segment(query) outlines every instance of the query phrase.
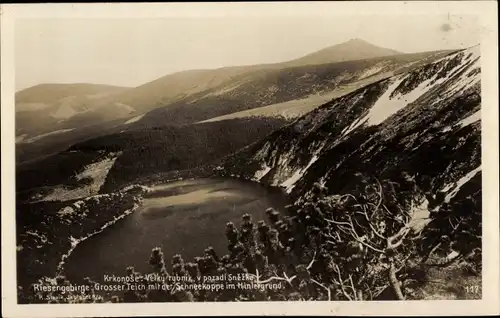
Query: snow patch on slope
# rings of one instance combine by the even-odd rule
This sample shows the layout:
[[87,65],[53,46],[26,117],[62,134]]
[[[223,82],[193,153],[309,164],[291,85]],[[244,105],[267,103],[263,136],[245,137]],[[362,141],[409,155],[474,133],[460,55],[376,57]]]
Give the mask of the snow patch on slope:
[[368,69],[361,74],[359,78],[360,79],[366,78],[379,73],[383,71],[385,69],[385,65],[376,65],[373,67]]
[[219,96],[230,92],[235,90],[239,87],[243,85],[245,83],[237,83],[230,86],[224,87],[216,91],[213,91],[204,96],[204,97],[213,96]]
[[71,129],[62,129],[54,131],[47,133],[42,134],[31,138],[26,139],[24,138],[28,135],[22,135],[18,137],[24,137],[19,139],[19,141],[16,137],[16,143],[32,143],[37,141],[43,138],[72,131],[75,129],[73,128],[69,128]]
[[261,169],[262,170],[257,170],[254,175],[253,180],[256,181],[260,181],[263,177],[267,175],[271,169],[271,167],[267,166],[268,165],[264,163]]
[[375,125],[381,122],[399,110],[406,106],[404,102],[400,99],[391,99],[390,97],[392,93],[400,84],[406,77],[400,77],[395,79],[392,83],[372,107],[367,114],[356,119],[350,126],[346,127],[342,133],[342,135],[346,135],[365,123],[369,125]]
[[76,96],[66,96],[60,100],[60,103],[58,107],[55,112],[51,113],[51,117],[62,120],[66,120],[77,115],[88,112],[89,110],[84,104],[84,102]]
[[477,121],[481,120],[481,111],[479,110],[473,114],[464,119],[457,123],[463,127],[467,126]]
[[130,119],[125,122],[124,124],[130,124],[138,121],[144,117],[144,114],[137,116]]
[[481,120],[481,110],[476,111],[476,112],[461,120],[452,126],[448,126],[442,129],[441,132],[447,132],[453,130],[454,127],[457,127],[462,128],[472,124],[480,120]]
[[296,170],[292,176],[281,184],[281,187],[283,187],[286,189],[286,193],[291,193],[291,192],[295,186],[295,183],[303,176],[305,171],[304,171],[300,169]]
[[455,183],[452,183],[445,185],[445,187],[440,191],[448,194],[445,197],[444,202],[449,203],[452,198],[459,192],[460,188],[474,177],[477,173],[481,171],[481,165],[475,169],[471,171],[461,178]]
[[55,112],[51,114],[51,116],[57,119],[67,119],[76,115],[78,112],[74,110],[71,106],[72,105],[61,105]]
[[427,224],[431,222],[430,216],[430,212],[428,207],[429,203],[427,199],[424,198],[421,202],[416,204],[412,204],[410,212],[411,214],[411,219],[408,225],[410,227],[417,233],[424,229]]
[[302,178],[307,171],[319,158],[322,150],[326,144],[326,140],[325,142],[321,143],[318,148],[314,151],[314,154],[305,167],[301,168],[300,168],[293,173],[291,177],[284,181],[280,186],[285,188],[287,193],[291,193],[297,182],[298,181]]
[[16,136],[15,143],[22,143],[28,135],[26,134],[21,134],[23,135]]
[[[69,189],[63,186],[57,186],[51,192],[40,200],[45,201],[65,201],[78,199],[94,195],[96,195],[105,181],[108,173],[114,164],[119,155],[116,155],[105,159],[104,160],[93,163],[85,167],[84,171],[75,176],[76,180],[89,179],[92,181],[87,184],[85,184],[80,187],[73,189]],[[69,210],[65,212],[71,213]]]
[[135,112],[135,109],[132,107],[126,104],[120,102],[116,102],[115,105],[115,106],[119,106],[120,107],[126,111],[130,113]]
[[[343,130],[342,135],[345,136],[357,128],[362,125],[372,126],[380,124],[393,115],[410,104],[414,102],[433,88],[449,80],[462,68],[472,68],[473,71],[479,68],[479,47],[475,47],[453,55],[447,56],[434,63],[437,63],[453,59],[459,54],[465,54],[465,60],[460,65],[455,67],[448,75],[438,79],[440,69],[434,75],[419,84],[416,88],[405,94],[398,93],[394,95],[393,93],[403,81],[404,81],[412,74],[407,74],[393,79],[392,83],[366,114],[358,118],[349,126]],[[463,76],[448,89],[445,95],[440,99],[444,99],[456,93],[464,90],[474,85],[480,81],[480,76],[475,75],[473,76]],[[434,101],[434,103],[438,102],[439,100]]]
[[316,155],[314,155],[309,162],[305,168],[296,170],[294,174],[280,185],[285,188],[287,193],[291,193],[291,192],[295,186],[296,182],[302,178],[311,165],[315,163],[318,159],[319,157]]

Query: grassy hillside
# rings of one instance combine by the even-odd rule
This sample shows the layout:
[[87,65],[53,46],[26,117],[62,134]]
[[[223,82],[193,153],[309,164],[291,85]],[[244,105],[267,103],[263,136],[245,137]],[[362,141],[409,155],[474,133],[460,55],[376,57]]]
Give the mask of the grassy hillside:
[[[255,83],[264,79],[268,79],[283,71],[279,77],[284,78],[295,75],[287,69],[305,66],[324,65],[339,62],[377,58],[385,56],[397,56],[398,52],[378,47],[361,40],[356,39],[318,51],[299,59],[282,63],[242,66],[235,66],[209,70],[191,70],[171,74],[134,88],[123,88],[103,85],[83,84],[42,84],[16,93],[16,109],[25,111],[16,118],[18,136],[25,134],[29,137],[59,129],[76,128],[120,118],[130,118],[158,108],[173,106],[175,109],[177,104],[189,104],[203,96],[211,94],[221,96],[218,100],[208,99],[204,103],[234,103],[235,99],[224,96],[224,92],[232,91],[235,87],[248,82],[272,95],[275,88],[271,85],[263,86]],[[225,109],[215,113],[211,110],[197,110],[204,114],[194,117],[189,109],[176,124],[185,123],[190,118],[197,122],[198,118],[206,119],[236,111],[283,102],[297,98],[296,94],[284,97],[278,92],[274,99],[262,95],[256,100],[246,102],[256,105],[235,106],[231,109]],[[319,73],[310,75],[310,82],[302,82],[301,85],[311,84],[315,77],[318,81],[323,81],[322,67],[308,70]],[[281,81],[286,79],[274,78],[278,83],[270,83],[281,85]],[[411,62],[418,56],[409,54]],[[401,62],[407,58],[398,55]],[[305,91],[300,97],[312,93]],[[241,104],[241,100],[235,101]]]
[[[128,90],[130,88],[106,85],[102,85],[82,83],[76,84],[42,84],[22,90],[16,93],[15,97],[16,117],[16,136],[20,136],[25,139],[46,133],[63,129],[67,129],[78,128],[87,125],[96,123],[102,119],[98,117],[93,120],[88,120],[77,122],[68,122],[68,118],[79,117],[85,118],[85,115],[92,112],[92,103],[96,100]],[[112,118],[116,118],[120,116],[118,108],[114,107],[115,113]]]
[[48,193],[55,185],[64,185],[68,187],[76,187],[85,185],[85,180],[78,182],[74,179],[75,175],[82,172],[87,165],[105,158],[109,153],[121,153],[108,174],[101,192],[109,192],[137,179],[155,173],[189,169],[208,164],[251,143],[265,136],[286,124],[286,120],[270,118],[253,118],[222,121],[215,123],[198,124],[179,127],[159,127],[151,129],[111,134],[99,137],[76,144],[61,152],[34,162],[29,162],[19,166],[16,172],[16,185],[19,200],[27,200],[37,193]]
[[122,92],[128,89],[127,87],[122,87],[109,85],[82,83],[75,83],[73,84],[42,84],[27,88],[17,92],[15,96],[16,103],[50,103],[55,102],[65,97],[72,96],[89,96],[97,97],[100,95]]
[[[16,162],[19,167],[39,160],[48,156],[56,154],[66,149],[76,143],[103,135],[120,132],[124,128],[120,127],[124,121],[119,119],[117,120],[110,120],[106,122],[99,122],[90,125],[82,123],[83,127],[77,128],[63,128],[59,130],[53,130],[45,135],[37,135],[33,137],[28,137],[16,142]],[[29,141],[36,139],[33,143]]]
[[141,177],[160,172],[191,169],[212,163],[224,156],[240,149],[265,136],[286,124],[285,120],[273,118],[254,118],[250,119],[239,119],[223,121],[215,123],[209,123],[190,125],[178,128],[172,127],[162,127],[140,131],[136,131],[107,136],[72,146],[69,151],[89,152],[103,151],[123,151],[122,155],[118,158],[108,175],[103,191],[108,191]]
[[[55,153],[73,144],[105,134],[115,133],[124,130],[170,125],[182,125],[211,119],[216,117],[229,115],[223,119],[246,117],[246,113],[229,116],[230,114],[266,106],[274,105],[267,109],[262,109],[252,112],[251,116],[281,116],[289,118],[304,114],[325,102],[383,77],[420,65],[441,55],[446,52],[432,52],[413,54],[397,54],[391,51],[373,47],[367,43],[353,41],[325,49],[331,57],[327,64],[316,64],[325,60],[308,58],[302,62],[311,65],[301,66],[299,62],[248,66],[228,67],[212,70],[193,70],[172,74],[135,88],[124,88],[86,84],[55,84],[39,85],[18,93],[16,107],[26,109],[16,113],[16,138],[19,142],[16,157],[19,162],[32,161]],[[364,57],[380,54],[389,54],[387,56],[361,60],[330,63],[341,58],[347,60],[360,57],[350,51],[363,51]],[[114,126],[124,124],[122,130]],[[37,139],[36,143],[27,141]]]
[[366,84],[363,80],[383,73],[387,76],[412,69],[449,53],[445,51],[413,54],[407,54],[361,60],[278,69],[270,69],[249,74],[244,74],[210,90],[194,94],[180,101],[155,109],[148,113],[133,126],[142,126],[167,124],[178,125],[205,120],[216,117],[269,105],[306,98],[312,95],[321,95],[344,90],[346,86],[353,85],[359,81]]
[[263,72],[301,66],[326,64],[344,61],[368,59],[378,57],[402,54],[396,51],[375,46],[367,42],[357,39],[329,47],[295,60],[280,63],[244,66],[233,66],[210,70],[191,70],[168,75],[125,92],[112,98],[101,100],[100,104],[119,102],[129,105],[138,111],[143,112],[180,100],[190,95],[215,88],[225,83],[226,85],[244,75],[257,74]]

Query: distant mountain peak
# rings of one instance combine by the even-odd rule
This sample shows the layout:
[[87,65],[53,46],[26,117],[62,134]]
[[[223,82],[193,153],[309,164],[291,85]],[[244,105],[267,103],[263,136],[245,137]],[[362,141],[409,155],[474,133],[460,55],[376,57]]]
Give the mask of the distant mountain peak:
[[345,42],[333,45],[307,55],[301,58],[289,62],[287,63],[294,66],[303,65],[324,64],[352,60],[359,60],[402,54],[402,52],[377,46],[362,39],[358,38],[353,38]]
[[352,38],[345,43],[357,43],[370,44],[372,44],[362,39],[358,38]]
[[387,53],[397,54],[401,54],[403,53],[392,49],[381,47],[367,41],[360,38],[351,38],[350,40],[334,45],[333,45],[322,50],[338,49],[344,47],[349,47],[356,46],[356,48],[362,47],[363,49],[370,50],[382,50],[386,52]]

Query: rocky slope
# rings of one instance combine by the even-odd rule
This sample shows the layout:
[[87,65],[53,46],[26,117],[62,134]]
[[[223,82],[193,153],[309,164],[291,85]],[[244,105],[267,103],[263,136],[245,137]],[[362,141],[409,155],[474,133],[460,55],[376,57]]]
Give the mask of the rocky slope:
[[395,170],[404,170],[423,179],[433,179],[429,189],[435,192],[441,189],[452,190],[451,184],[470,173],[474,176],[480,169],[480,82],[479,47],[451,54],[416,70],[379,81],[340,98],[331,101],[272,134],[267,138],[243,150],[226,161],[224,167],[227,171],[277,186],[285,187],[289,193],[300,194],[319,176],[322,182],[340,189],[343,181],[353,171],[364,171],[371,174],[389,174]]
[[[359,275],[349,265],[352,260],[341,250],[348,240],[374,254],[368,258],[364,253],[362,276],[384,277],[386,272],[393,290],[387,299],[451,299],[472,297],[464,294],[462,285],[469,283],[480,284],[482,233],[481,150],[481,86],[480,47],[474,47],[453,53],[417,69],[382,80],[327,103],[260,141],[226,158],[216,170],[221,175],[250,179],[266,184],[284,188],[295,200],[289,209],[306,221],[323,220],[318,226],[325,237],[332,240],[333,252],[348,258],[336,258],[335,263],[346,261],[344,275]],[[383,270],[378,274],[373,274],[370,257],[374,257],[377,268]],[[342,289],[346,298],[357,300],[356,295],[349,295]],[[447,276],[457,277],[451,285],[446,280]],[[448,289],[434,284],[441,281]],[[370,293],[370,287],[362,292]]]
[[[474,238],[480,237],[481,225],[481,140],[480,47],[473,47],[449,55],[415,70],[374,83],[324,105],[258,142],[227,158],[218,169],[221,174],[251,179],[270,185],[282,187],[295,198],[297,205],[311,197],[314,184],[327,187],[331,193],[352,193],[366,178],[392,181],[399,184],[402,179],[414,180],[419,191],[411,191],[408,195],[418,203],[412,208],[416,218],[432,222],[428,230],[447,236],[461,230],[474,232]],[[469,246],[461,252],[456,251],[465,242],[456,237],[455,247],[446,250],[456,256],[480,247],[480,242],[467,238]],[[469,220],[469,230],[463,229],[465,219]],[[433,234],[428,237],[432,241]]]

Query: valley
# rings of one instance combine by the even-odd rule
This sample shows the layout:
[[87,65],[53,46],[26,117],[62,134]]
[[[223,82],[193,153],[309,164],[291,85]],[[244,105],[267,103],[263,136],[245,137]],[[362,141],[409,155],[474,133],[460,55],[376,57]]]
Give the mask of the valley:
[[[18,92],[19,100],[16,114],[17,158],[18,162],[31,161],[57,153],[76,143],[125,130],[148,129],[165,126],[183,126],[222,116],[226,119],[239,118],[246,115],[237,113],[248,111],[254,116],[295,118],[331,99],[340,96],[374,81],[422,65],[449,52],[442,51],[382,56],[367,53],[364,60],[358,51],[362,45],[364,51],[371,52],[371,44],[354,42],[355,50],[349,42],[332,47],[340,50],[345,58],[332,56],[330,60],[324,58],[299,60],[277,64],[222,68],[213,70],[198,70],[175,73],[134,88],[123,88],[84,84],[60,85],[56,84],[42,85]],[[36,105],[46,105],[41,109],[25,108],[26,102]],[[43,139],[43,143],[33,144],[29,140]],[[54,95],[49,101],[45,95]]]
[[[257,284],[274,281],[287,281],[284,290],[259,292],[241,291],[220,293],[176,291],[105,295],[107,301],[202,301],[470,299],[455,286],[432,287],[432,280],[461,276],[456,282],[481,283],[482,204],[481,155],[481,59],[479,46],[466,49],[406,54],[373,46],[365,41],[353,40],[285,63],[180,72],[134,88],[106,88],[86,111],[71,113],[58,107],[45,128],[24,122],[18,130],[16,179],[18,250],[20,302],[43,302],[47,295],[32,292],[30,285],[38,280],[50,284],[99,281],[103,274],[130,275],[135,273],[197,277],[225,273],[251,275]],[[35,113],[45,109],[44,93],[38,98],[24,99],[17,114]],[[64,96],[51,92],[58,104]],[[81,97],[87,104],[88,90]]]
[[[219,255],[227,249],[225,239],[219,234],[225,227],[227,222],[238,222],[242,214],[248,213],[257,219],[265,218],[265,209],[271,207],[283,211],[287,198],[278,190],[269,189],[252,183],[229,179],[194,179],[167,183],[154,186],[144,198],[140,208],[131,215],[105,232],[81,243],[69,257],[64,266],[64,275],[73,281],[83,281],[84,276],[96,281],[102,280],[102,273],[113,273],[120,276],[126,275],[126,267],[133,266],[137,271],[146,272],[149,266],[146,262],[152,249],[157,246],[163,246],[163,252],[166,258],[171,259],[176,253],[190,259],[202,254],[208,246],[212,246]],[[199,233],[203,233],[204,240],[199,240]]]

